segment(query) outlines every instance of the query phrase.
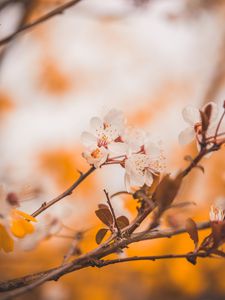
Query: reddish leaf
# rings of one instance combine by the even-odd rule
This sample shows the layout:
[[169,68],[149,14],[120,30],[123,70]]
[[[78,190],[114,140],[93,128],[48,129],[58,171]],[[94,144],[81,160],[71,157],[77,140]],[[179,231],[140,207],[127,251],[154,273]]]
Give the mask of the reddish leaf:
[[100,220],[106,225],[109,227],[113,224],[113,218],[111,213],[109,209],[107,208],[102,208],[97,210],[96,209],[95,213]]
[[182,181],[182,177],[179,173],[175,179],[170,178],[169,174],[168,174],[166,175],[165,175],[157,187],[153,197],[157,203],[159,207],[160,210],[162,211],[168,208],[171,204],[175,198],[180,188]]
[[204,112],[204,113],[208,119],[210,121],[212,113],[212,106],[213,105],[209,104],[205,107]]
[[108,205],[100,203],[98,206],[99,209],[109,209]]
[[206,112],[200,111],[201,120],[202,128],[202,132],[204,132],[204,134],[207,130],[209,125],[209,121],[208,116],[204,113]]
[[198,246],[199,239],[198,235],[198,232],[196,224],[193,220],[194,219],[188,218],[186,221],[185,225],[187,232],[192,240],[193,240],[195,246],[195,250]]
[[128,226],[129,225],[129,221],[127,217],[123,216],[121,216],[116,219],[117,221],[117,223],[120,229],[122,229]]
[[96,243],[99,244],[100,244],[108,231],[108,229],[103,228],[101,229],[97,232],[96,236],[95,240],[96,238]]

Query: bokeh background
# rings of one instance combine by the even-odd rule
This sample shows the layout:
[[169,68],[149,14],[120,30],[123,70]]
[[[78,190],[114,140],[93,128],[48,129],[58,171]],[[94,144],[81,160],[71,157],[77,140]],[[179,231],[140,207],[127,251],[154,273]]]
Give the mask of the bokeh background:
[[[25,32],[6,45],[0,47],[0,182],[5,184],[9,190],[17,192],[20,196],[22,210],[31,213],[44,202],[57,195],[71,184],[79,175],[78,170],[86,171],[89,167],[81,156],[82,148],[80,137],[81,132],[87,129],[90,117],[102,114],[110,108],[123,109],[129,123],[145,129],[164,142],[168,171],[173,172],[185,166],[184,155],[197,153],[195,144],[182,148],[178,143],[178,134],[185,126],[181,116],[182,108],[188,104],[200,106],[211,100],[221,104],[225,96],[225,0],[84,0],[60,15]],[[56,283],[47,283],[18,299],[63,300],[82,299],[110,300],[155,299],[225,299],[225,264],[223,260],[204,260],[194,266],[186,261],[177,260],[148,262],[137,262],[98,269],[90,268],[65,276]],[[63,200],[38,218],[37,230],[49,218],[56,217],[68,227],[86,232],[80,248],[85,252],[95,247],[95,234],[101,225],[94,215],[97,204],[104,201],[103,187],[111,193],[124,189],[123,171],[116,167],[108,167],[96,172],[69,197]],[[171,210],[165,215],[162,226],[182,226],[188,216],[197,221],[208,220],[209,207],[216,198],[225,196],[225,163],[223,150],[204,161],[205,175],[195,169],[185,182],[176,201],[194,201],[197,205],[177,210]],[[29,252],[29,237],[22,243],[18,243],[14,252],[10,254],[0,253],[0,281],[49,268],[60,264],[71,243],[69,238],[53,237],[40,242]],[[15,31],[23,17],[23,22],[31,22],[66,1],[59,0],[35,0],[24,18],[24,6],[18,1],[0,10],[0,40]],[[134,244],[123,255],[181,253],[191,251],[193,246],[187,234],[171,238]],[[135,213],[137,203],[128,196],[114,198],[113,203],[118,213],[123,213],[131,219]],[[205,237],[207,232],[202,232],[200,236]]]

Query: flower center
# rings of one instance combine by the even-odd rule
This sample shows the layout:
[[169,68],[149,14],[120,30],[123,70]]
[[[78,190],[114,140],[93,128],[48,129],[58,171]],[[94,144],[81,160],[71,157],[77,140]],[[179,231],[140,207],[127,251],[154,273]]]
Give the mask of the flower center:
[[94,150],[91,154],[92,157],[95,158],[95,159],[100,157],[100,148],[99,150],[98,148]]

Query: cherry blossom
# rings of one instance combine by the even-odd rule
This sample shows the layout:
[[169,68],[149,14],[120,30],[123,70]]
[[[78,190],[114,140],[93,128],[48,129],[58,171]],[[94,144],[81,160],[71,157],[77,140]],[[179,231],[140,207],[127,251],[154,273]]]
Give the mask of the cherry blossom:
[[143,145],[141,149],[138,153],[134,153],[129,156],[125,162],[125,184],[128,191],[131,191],[131,186],[142,186],[145,184],[150,187],[153,184],[154,176],[157,176],[164,170],[165,166],[164,161],[164,157],[160,148],[157,144],[150,142],[149,144]]
[[103,119],[103,120],[97,117],[92,118],[90,122],[90,132],[87,131],[83,132],[81,137],[83,144],[88,148],[83,152],[83,157],[87,160],[89,164],[93,165],[97,168],[104,164],[108,157],[111,153],[117,155],[124,153],[124,144],[122,140],[122,136],[124,132],[125,124],[125,120],[122,112],[114,109],[109,111]]
[[[196,137],[197,135],[197,138],[200,138],[201,134],[202,127],[202,123],[200,114],[200,110],[195,107],[189,105],[189,106],[185,107],[182,113],[183,117],[185,121],[189,126],[180,133],[179,137],[179,141],[181,145],[184,145],[189,143],[193,141]],[[215,128],[215,122],[217,118],[218,114],[218,107],[215,103],[211,102],[210,102],[203,106],[202,111],[204,111],[206,107],[210,105],[212,109],[210,119],[210,123],[207,132],[208,134],[212,133]]]
[[4,186],[0,186],[0,250],[2,249],[6,252],[11,252],[14,247],[14,238],[22,238],[28,234],[33,234],[34,228],[31,222],[36,222],[35,218],[17,209],[19,202],[16,194],[12,193],[7,193]]
[[98,168],[106,162],[109,152],[105,147],[90,147],[85,151],[83,152],[83,156],[87,161],[90,165],[94,165],[95,168]]

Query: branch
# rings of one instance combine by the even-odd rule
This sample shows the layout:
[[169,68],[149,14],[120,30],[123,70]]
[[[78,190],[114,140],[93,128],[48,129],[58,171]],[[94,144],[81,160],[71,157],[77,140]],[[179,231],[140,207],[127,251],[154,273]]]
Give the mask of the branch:
[[30,23],[26,24],[18,29],[18,30],[11,34],[1,40],[0,41],[0,46],[1,46],[10,42],[11,41],[21,33],[38,25],[45,22],[54,17],[61,14],[66,10],[80,2],[82,0],[73,0],[58,7],[51,11],[52,12],[47,13],[36,20]]
[[[105,243],[90,252],[86,254],[81,256],[73,261],[62,266],[42,272],[30,275],[20,278],[0,283],[0,292],[15,290],[6,294],[5,297],[1,298],[3,300],[11,299],[28,291],[38,286],[47,281],[56,280],[62,276],[71,272],[77,271],[84,268],[92,266],[97,266],[99,260],[110,254],[115,253],[119,249],[124,249],[130,244],[141,241],[159,238],[170,237],[180,234],[185,233],[186,229],[183,227],[175,230],[173,229],[161,231],[155,231],[143,234],[142,232],[140,233],[132,234],[130,238],[117,241],[113,244],[109,244]],[[197,228],[200,230],[206,229],[210,227],[209,222],[203,222],[197,224]]]
[[81,173],[80,177],[65,191],[61,194],[55,198],[54,198],[48,202],[44,202],[39,209],[38,209],[31,215],[34,217],[38,216],[41,213],[59,201],[64,198],[72,194],[73,190],[77,187],[78,187],[80,183],[84,181],[89,175],[95,171],[95,167],[91,167],[87,172],[83,174]]
[[136,256],[124,258],[120,258],[111,260],[102,260],[96,261],[96,265],[95,266],[99,268],[109,265],[126,262],[139,261],[154,261],[162,259],[171,259],[186,258],[184,259],[200,257],[204,258],[206,257],[210,257],[210,254],[209,254],[205,252],[199,252],[197,253],[177,254],[158,255],[152,256]]

